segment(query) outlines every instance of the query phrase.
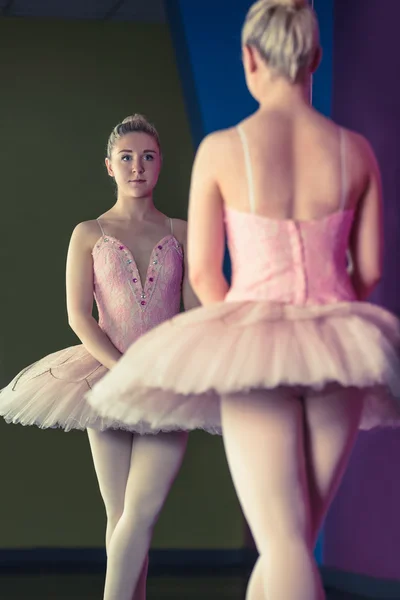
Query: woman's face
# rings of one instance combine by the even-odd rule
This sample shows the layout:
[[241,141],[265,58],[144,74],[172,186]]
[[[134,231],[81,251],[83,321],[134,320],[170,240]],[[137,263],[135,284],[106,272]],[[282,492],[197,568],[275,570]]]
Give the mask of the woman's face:
[[117,140],[112,150],[111,159],[106,158],[106,165],[109,175],[113,177],[120,193],[137,198],[143,198],[151,196],[154,189],[157,183],[161,167],[161,157],[159,148],[157,142],[151,135],[141,132],[130,132]]

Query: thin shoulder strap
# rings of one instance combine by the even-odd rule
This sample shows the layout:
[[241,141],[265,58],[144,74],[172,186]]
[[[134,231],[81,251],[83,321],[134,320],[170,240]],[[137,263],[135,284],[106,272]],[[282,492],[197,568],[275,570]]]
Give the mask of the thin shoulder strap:
[[247,139],[244,132],[242,127],[238,124],[237,128],[241,141],[243,148],[245,160],[246,171],[248,187],[248,192],[250,209],[252,213],[255,213],[255,201],[254,186],[252,169],[249,150]]
[[97,219],[96,219],[98,224],[101,231],[102,236],[104,237],[106,235],[104,230],[102,226],[99,218]]
[[169,218],[170,224],[171,235],[175,234],[174,233],[173,228],[173,222],[172,218]]
[[346,149],[345,132],[342,126],[339,131],[340,141],[340,153],[341,175],[341,193],[340,210],[344,211],[347,205],[348,185],[346,157]]

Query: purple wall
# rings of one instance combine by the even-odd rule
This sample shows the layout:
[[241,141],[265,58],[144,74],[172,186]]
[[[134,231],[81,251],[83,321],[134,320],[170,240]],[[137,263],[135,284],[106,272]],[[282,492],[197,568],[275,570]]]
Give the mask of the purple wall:
[[324,565],[345,571],[379,578],[400,580],[400,481],[398,464],[400,455],[400,443],[399,434],[394,432],[372,432],[360,434],[352,459],[341,486],[328,515],[324,530]]
[[[398,49],[400,14],[400,0],[336,0],[334,20],[334,54],[332,115],[336,121],[365,135],[373,145],[382,169],[385,199],[385,252],[384,277],[373,298],[375,302],[400,315],[400,101],[400,53]],[[326,566],[377,577],[400,580],[400,431],[383,431],[360,435],[347,473],[327,519],[325,531],[324,562]]]
[[382,170],[385,198],[385,232],[386,248],[383,280],[374,296],[375,301],[400,315],[400,244],[398,240],[400,229],[400,212],[399,208],[400,184],[400,56],[399,45],[400,0],[335,0],[334,19],[333,95],[332,116],[336,121],[365,135],[373,145]]

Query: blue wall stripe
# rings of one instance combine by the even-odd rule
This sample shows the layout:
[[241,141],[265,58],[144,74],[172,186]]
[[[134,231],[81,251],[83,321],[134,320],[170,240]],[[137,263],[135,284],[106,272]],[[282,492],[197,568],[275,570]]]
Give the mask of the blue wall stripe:
[[[248,92],[245,83],[241,59],[241,50],[240,33],[245,14],[252,2],[248,0],[203,0],[199,2],[189,2],[185,0],[166,0],[166,8],[186,102],[196,145],[207,134],[217,130],[232,126],[256,109],[257,105]],[[196,110],[191,105],[194,101]]]
[[315,108],[329,118],[332,113],[333,68],[333,58],[334,50],[333,46],[334,26],[334,0],[314,0],[314,7],[318,16],[320,26],[321,40],[323,55],[321,64],[314,76],[313,87],[313,104]]

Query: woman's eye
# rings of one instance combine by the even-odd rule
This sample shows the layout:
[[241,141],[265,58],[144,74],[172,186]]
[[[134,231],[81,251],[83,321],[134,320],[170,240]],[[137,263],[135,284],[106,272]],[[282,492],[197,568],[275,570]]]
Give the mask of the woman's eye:
[[154,160],[154,156],[151,154],[146,154],[144,157],[146,161],[150,161]]
[[121,158],[122,161],[127,161],[131,160],[131,156],[129,155],[123,155]]

